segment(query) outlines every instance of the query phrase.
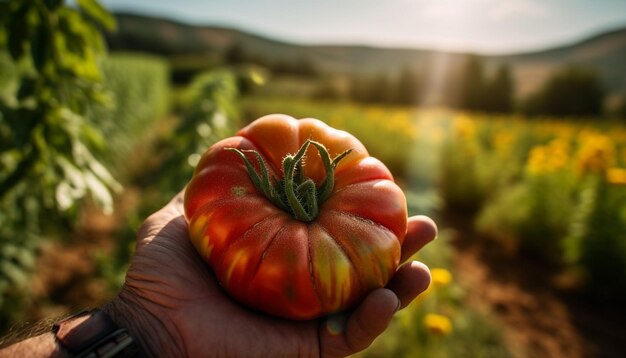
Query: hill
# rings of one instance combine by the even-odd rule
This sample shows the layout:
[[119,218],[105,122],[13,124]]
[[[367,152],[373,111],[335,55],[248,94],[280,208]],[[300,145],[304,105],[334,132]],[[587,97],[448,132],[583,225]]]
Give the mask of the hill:
[[[307,46],[275,40],[233,29],[210,26],[195,26],[164,19],[128,14],[116,14],[118,31],[107,38],[112,50],[126,50],[143,51],[180,59],[194,57],[201,58],[208,63],[232,54],[235,49],[246,56],[267,63],[296,63],[304,61],[325,72],[344,74],[364,74],[385,73],[396,74],[399,69],[410,66],[420,69],[428,68],[431,75],[435,72],[450,76],[468,54],[464,53],[442,52],[425,49],[396,49],[346,45],[318,46]],[[481,56],[489,68],[502,62],[510,65],[515,79],[517,95],[522,96],[538,88],[553,71],[566,64],[578,64],[590,67],[597,71],[610,94],[626,93],[626,27],[594,36],[579,42],[558,47],[534,52],[493,56]]]
[[576,43],[535,52],[500,56],[487,57],[489,61],[505,62],[510,64],[514,70],[517,81],[520,85],[520,92],[525,93],[537,87],[549,74],[560,66],[567,64],[579,64],[593,68],[599,73],[606,88],[611,93],[626,93],[626,27],[594,36]]

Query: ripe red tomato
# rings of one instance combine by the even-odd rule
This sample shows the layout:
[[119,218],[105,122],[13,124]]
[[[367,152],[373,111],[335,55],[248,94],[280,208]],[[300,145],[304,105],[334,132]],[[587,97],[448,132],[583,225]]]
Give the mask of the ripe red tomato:
[[216,143],[203,155],[186,190],[184,207],[191,239],[196,249],[213,270],[221,285],[235,298],[246,305],[270,314],[292,319],[311,319],[349,308],[375,288],[385,286],[399,265],[400,249],[407,227],[407,209],[404,195],[383,163],[369,155],[364,146],[349,133],[332,128],[317,119],[297,119],[284,115],[269,115],[256,120],[234,136]]

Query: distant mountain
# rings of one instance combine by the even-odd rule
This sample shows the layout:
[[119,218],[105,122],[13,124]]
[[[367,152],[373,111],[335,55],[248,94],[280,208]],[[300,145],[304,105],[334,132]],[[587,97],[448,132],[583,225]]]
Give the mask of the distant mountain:
[[578,64],[594,68],[599,74],[606,88],[609,92],[622,94],[626,92],[626,27],[597,35],[576,43],[550,49],[534,52],[501,56],[486,57],[489,61],[505,62],[511,65],[514,70],[517,82],[521,84],[520,91],[524,93],[536,88],[554,70],[566,64]]
[[[233,29],[210,26],[193,26],[169,20],[128,14],[117,14],[118,31],[107,36],[111,50],[126,50],[143,51],[173,57],[201,55],[207,58],[221,58],[236,49],[251,57],[270,62],[288,62],[307,61],[324,72],[352,74],[396,73],[404,67],[428,68],[427,75],[434,76],[432,80],[437,81],[436,74],[441,73],[444,77],[453,73],[466,57],[466,53],[443,52],[424,49],[396,49],[346,45],[302,45],[279,41]],[[579,64],[593,68],[598,72],[607,90],[613,94],[626,93],[626,27],[598,35],[576,43],[535,52],[495,56],[491,55],[481,56],[488,67],[502,63],[510,64],[516,83],[518,95],[524,95],[537,89],[553,71],[566,64]]]

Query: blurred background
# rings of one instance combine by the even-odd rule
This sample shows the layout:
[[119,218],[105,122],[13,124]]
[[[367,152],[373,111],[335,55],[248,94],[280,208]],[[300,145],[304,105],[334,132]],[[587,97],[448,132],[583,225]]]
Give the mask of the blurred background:
[[279,112],[298,117],[315,117],[357,136],[374,156],[386,163],[406,193],[411,214],[428,214],[440,224],[440,237],[416,256],[432,268],[433,284],[415,303],[397,315],[388,331],[359,357],[626,357],[626,112],[626,2],[620,0],[585,1],[489,0],[290,1],[286,0],[236,1],[1,0],[0,9],[0,334],[16,331],[22,324],[111,300],[121,286],[134,246],[134,233],[147,215],[161,207],[186,184],[200,155],[208,146],[262,115]]

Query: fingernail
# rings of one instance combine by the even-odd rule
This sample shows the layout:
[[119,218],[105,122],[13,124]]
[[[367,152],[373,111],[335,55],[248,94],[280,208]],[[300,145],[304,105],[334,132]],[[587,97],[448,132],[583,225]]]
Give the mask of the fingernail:
[[400,310],[402,305],[400,300],[398,297],[398,301],[397,306],[394,312],[394,313],[399,311]]
[[332,335],[337,335],[341,334],[344,330],[345,329],[344,325],[345,325],[346,318],[343,314],[338,314],[327,318],[326,323],[325,321],[326,330]]

